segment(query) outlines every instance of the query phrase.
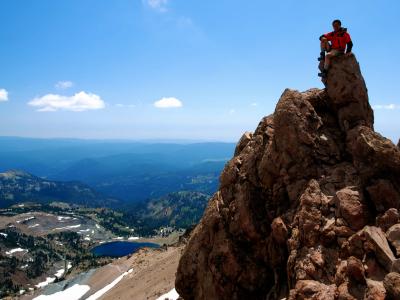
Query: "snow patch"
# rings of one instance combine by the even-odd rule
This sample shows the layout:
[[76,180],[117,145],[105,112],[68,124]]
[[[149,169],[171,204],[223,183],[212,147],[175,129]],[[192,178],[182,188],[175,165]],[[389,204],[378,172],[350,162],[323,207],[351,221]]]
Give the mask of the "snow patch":
[[28,252],[28,250],[20,248],[16,248],[14,249],[9,250],[11,251],[6,251],[6,254],[9,255],[10,255],[17,252],[24,252],[24,251]]
[[122,280],[123,278],[124,277],[129,274],[132,273],[133,269],[128,270],[130,271],[125,272],[109,284],[98,291],[86,299],[87,300],[94,300],[98,299],[106,293]]
[[24,218],[26,219],[15,221],[18,223],[25,222],[36,218],[33,216],[32,217]]
[[179,295],[174,287],[172,290],[156,299],[157,300],[176,300],[178,299]]
[[45,281],[41,282],[36,285],[37,288],[42,288],[46,286],[51,283],[52,283],[57,279],[54,277],[47,277]]
[[91,288],[87,285],[83,285],[75,284],[75,285],[62,291],[60,291],[50,295],[41,295],[35,298],[32,299],[34,300],[78,300],[82,298],[90,289]]
[[60,230],[71,229],[78,228],[82,225],[80,224],[76,225],[72,225],[64,227],[59,227],[53,229],[55,230]]
[[5,233],[0,233],[0,235],[6,238],[7,238],[8,235]]
[[64,275],[65,270],[63,269],[58,270],[55,274],[56,277],[58,278],[62,277],[63,273]]

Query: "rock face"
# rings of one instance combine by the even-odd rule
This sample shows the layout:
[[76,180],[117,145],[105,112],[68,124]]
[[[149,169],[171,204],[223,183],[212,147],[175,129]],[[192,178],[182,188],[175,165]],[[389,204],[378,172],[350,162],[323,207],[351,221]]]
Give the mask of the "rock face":
[[373,112],[369,104],[367,91],[356,57],[335,57],[328,75],[326,90],[313,89],[303,92],[288,89],[284,91],[273,114],[262,119],[254,133],[247,133],[240,139],[233,158],[227,163],[220,177],[220,189],[210,200],[202,219],[193,231],[179,264],[176,279],[176,289],[183,299],[378,299],[385,299],[387,291],[390,297],[397,297],[400,267],[399,253],[400,163],[400,149],[389,140],[373,131]]

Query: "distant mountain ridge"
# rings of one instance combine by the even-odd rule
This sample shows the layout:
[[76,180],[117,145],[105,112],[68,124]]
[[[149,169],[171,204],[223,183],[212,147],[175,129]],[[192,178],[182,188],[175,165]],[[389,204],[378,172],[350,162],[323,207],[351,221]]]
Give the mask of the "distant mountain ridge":
[[106,197],[86,185],[76,181],[63,182],[59,181],[54,181],[41,178],[20,170],[10,170],[0,174],[0,207],[6,207],[17,203],[24,202],[48,203],[54,201],[60,201],[73,204],[95,207],[117,205],[120,201],[110,197]]
[[90,186],[102,194],[128,202],[138,202],[150,198],[156,198],[169,193],[182,190],[196,191],[212,194],[217,188],[219,175],[228,158],[232,156],[235,144],[218,142],[182,144],[164,143],[144,143],[125,141],[107,141],[9,138],[0,137],[0,172],[12,169],[19,169],[50,180],[65,181],[79,181]]

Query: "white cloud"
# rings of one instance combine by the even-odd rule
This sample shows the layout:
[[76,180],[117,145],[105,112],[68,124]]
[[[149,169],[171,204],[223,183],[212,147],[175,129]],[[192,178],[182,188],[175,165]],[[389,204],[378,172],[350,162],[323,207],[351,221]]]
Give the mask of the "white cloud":
[[391,110],[400,109],[400,105],[396,104],[385,104],[383,105],[375,105],[371,107],[374,109],[380,109]]
[[154,101],[154,106],[158,108],[178,108],[183,106],[182,102],[179,100],[173,97],[165,97],[161,99],[155,102]]
[[256,102],[252,102],[254,103],[249,104],[254,107],[258,106],[258,103]]
[[233,109],[230,109],[228,113],[231,115],[235,114],[236,110],[232,108]]
[[54,94],[48,94],[44,96],[36,98],[27,103],[31,106],[38,108],[37,111],[54,111],[63,110],[79,112],[81,111],[101,109],[105,107],[105,103],[98,95],[82,91],[72,96],[65,96]]
[[62,89],[62,90],[70,88],[74,85],[73,82],[69,81],[60,81],[56,83],[55,86],[58,89]]
[[4,89],[0,89],[0,102],[4,101],[8,101],[8,91]]
[[166,12],[167,10],[167,5],[169,0],[143,0],[147,5],[153,9],[157,10],[161,12]]

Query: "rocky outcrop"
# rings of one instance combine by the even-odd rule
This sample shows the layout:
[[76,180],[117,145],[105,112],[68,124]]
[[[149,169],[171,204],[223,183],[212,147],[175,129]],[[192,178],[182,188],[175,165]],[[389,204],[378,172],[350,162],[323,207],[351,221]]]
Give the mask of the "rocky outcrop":
[[219,191],[210,199],[203,217],[192,233],[179,264],[176,279],[176,288],[183,299],[384,299],[387,295],[397,300],[400,267],[399,250],[400,166],[400,149],[389,140],[373,131],[373,112],[369,104],[367,90],[357,61],[354,56],[334,58],[328,75],[326,90],[313,89],[303,92],[288,89],[284,91],[273,114],[262,119],[254,133],[245,133],[237,145],[234,157],[227,163],[221,175]]

